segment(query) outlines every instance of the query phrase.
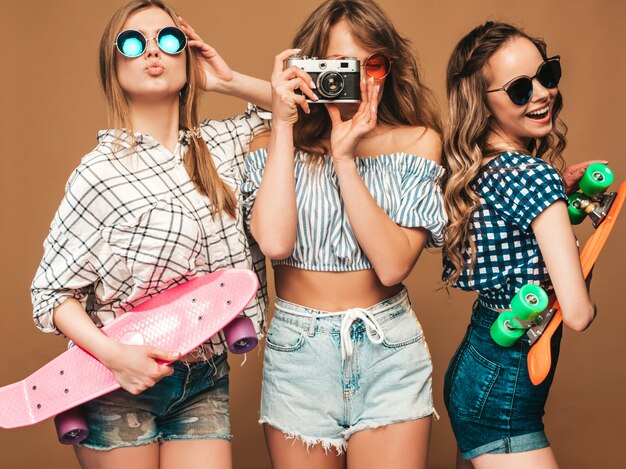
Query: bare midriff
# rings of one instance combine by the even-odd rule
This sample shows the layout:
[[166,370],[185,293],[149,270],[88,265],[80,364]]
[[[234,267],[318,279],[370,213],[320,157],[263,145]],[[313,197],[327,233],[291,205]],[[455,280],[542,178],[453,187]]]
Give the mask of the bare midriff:
[[362,270],[349,272],[325,272],[306,270],[284,265],[274,266],[276,295],[286,301],[317,310],[329,312],[339,312],[354,308],[366,308],[374,305],[402,291],[402,285],[386,286],[382,284],[373,269]]

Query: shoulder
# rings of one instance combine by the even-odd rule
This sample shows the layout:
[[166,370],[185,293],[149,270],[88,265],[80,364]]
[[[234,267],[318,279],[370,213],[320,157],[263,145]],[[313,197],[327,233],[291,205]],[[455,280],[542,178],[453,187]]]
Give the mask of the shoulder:
[[394,147],[402,152],[416,155],[435,162],[441,165],[442,140],[440,135],[434,130],[426,127],[418,126],[398,127],[392,130],[392,136]]
[[90,152],[81,158],[80,163],[72,172],[68,181],[68,185],[78,180],[83,180],[92,185],[96,182],[100,182],[104,175],[108,173],[108,168],[112,166],[111,159],[115,157],[115,153],[109,145],[101,143]]
[[547,162],[539,158],[524,154],[511,152],[507,152],[499,155],[487,164],[478,180],[479,189],[487,198],[494,197],[498,194],[506,199],[513,198],[540,197],[554,193],[560,196],[564,196],[564,187],[560,174]]
[[268,148],[271,136],[271,132],[267,131],[255,136],[250,145],[249,149],[250,153],[254,152],[260,149]]
[[99,198],[102,194],[117,190],[121,184],[129,183],[128,177],[140,171],[145,165],[136,157],[138,149],[134,148],[126,141],[116,137],[111,133],[107,139],[107,134],[101,133],[98,144],[88,153],[81,158],[79,164],[73,170],[67,180],[65,188],[66,192],[73,194],[78,197],[84,197],[91,193],[94,198]]
[[508,152],[502,154],[487,165],[489,172],[499,174],[504,177],[506,181],[522,185],[540,185],[548,181],[562,182],[560,174],[547,162],[540,158],[520,153]]

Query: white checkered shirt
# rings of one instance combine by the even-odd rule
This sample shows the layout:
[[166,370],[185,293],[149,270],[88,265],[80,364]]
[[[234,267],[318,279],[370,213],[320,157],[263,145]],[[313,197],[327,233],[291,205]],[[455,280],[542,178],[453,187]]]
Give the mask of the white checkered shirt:
[[[53,310],[68,298],[77,298],[99,328],[157,293],[194,277],[225,268],[252,268],[258,275],[262,287],[243,314],[252,318],[259,335],[263,332],[267,295],[264,259],[256,243],[245,231],[240,187],[244,178],[244,159],[253,136],[269,128],[269,117],[250,105],[244,114],[220,121],[208,120],[201,123],[200,128],[221,178],[235,188],[240,208],[235,219],[224,213],[212,219],[209,199],[197,192],[183,164],[188,142],[182,130],[173,154],[148,135],[135,133],[137,144],[134,152],[121,138],[122,130],[99,131],[97,148],[83,158],[68,180],[65,195],[51,225],[49,234],[44,243],[44,255],[32,284],[32,296],[35,324],[45,332],[60,333],[51,320]],[[225,340],[221,333],[210,340],[211,350],[218,354],[224,350]]]

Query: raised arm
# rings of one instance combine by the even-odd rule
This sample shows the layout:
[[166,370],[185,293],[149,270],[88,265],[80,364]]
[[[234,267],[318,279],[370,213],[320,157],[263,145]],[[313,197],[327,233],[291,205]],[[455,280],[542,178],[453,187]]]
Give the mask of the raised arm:
[[[361,94],[369,98],[362,101],[360,108],[351,120],[343,122],[337,108],[332,105],[327,105],[333,124],[331,139],[333,161],[346,211],[353,231],[361,247],[370,261],[381,282],[388,286],[400,283],[408,276],[427,242],[429,234],[428,230],[421,228],[406,228],[399,225],[377,204],[357,171],[354,155],[356,145],[361,136],[375,128],[377,107],[374,103],[378,103],[378,88],[370,82],[361,84]],[[440,162],[441,152],[441,141],[436,132],[428,130],[420,139],[416,152],[436,162]]]
[[209,92],[215,92],[239,98],[253,103],[264,109],[270,109],[272,103],[270,82],[249,76],[232,70],[216,50],[205,42],[183,18],[179,17],[180,24],[188,39],[188,45],[195,50],[203,72],[202,77],[201,88]]
[[297,107],[299,106],[308,114],[309,108],[304,96],[296,94],[294,90],[299,89],[314,100],[315,96],[308,85],[312,83],[309,75],[296,66],[283,70],[283,62],[289,57],[297,53],[298,49],[289,49],[276,56],[272,78],[272,131],[268,141],[267,158],[262,179],[252,208],[250,229],[264,254],[271,259],[285,258],[291,253],[296,239],[297,219],[295,192],[293,127],[298,118]]

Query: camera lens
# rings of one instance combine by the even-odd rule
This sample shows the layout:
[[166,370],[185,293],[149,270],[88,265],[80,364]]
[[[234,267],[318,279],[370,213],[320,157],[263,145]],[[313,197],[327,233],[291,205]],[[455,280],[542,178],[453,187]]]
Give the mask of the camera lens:
[[341,94],[344,88],[344,82],[343,78],[340,73],[334,72],[328,72],[319,76],[317,86],[320,94],[327,98],[334,98]]

